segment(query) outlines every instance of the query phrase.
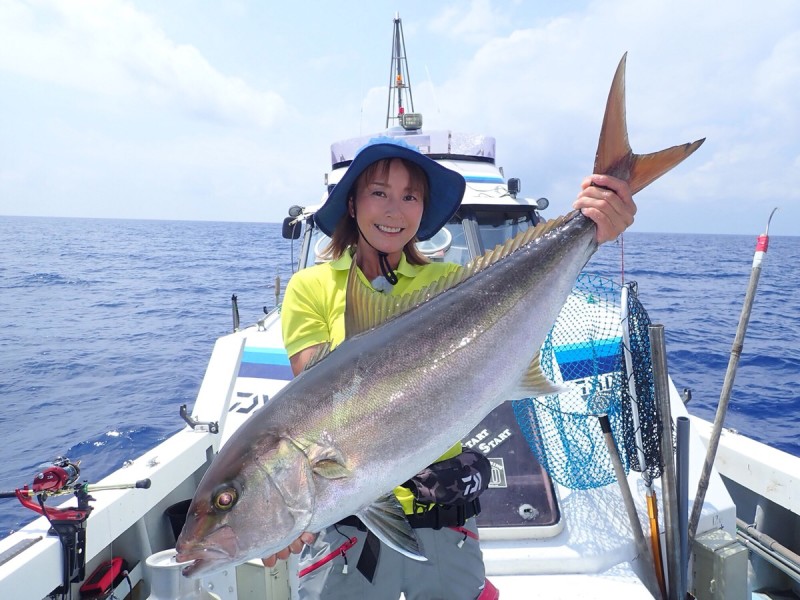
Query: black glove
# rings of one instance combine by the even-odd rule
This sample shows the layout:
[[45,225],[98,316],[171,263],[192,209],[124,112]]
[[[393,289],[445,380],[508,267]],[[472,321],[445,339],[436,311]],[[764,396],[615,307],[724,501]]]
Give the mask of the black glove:
[[432,464],[403,485],[410,489],[418,502],[431,503],[436,503],[448,506],[465,504],[474,500],[488,487],[491,475],[491,463],[483,453],[469,449],[454,457]]

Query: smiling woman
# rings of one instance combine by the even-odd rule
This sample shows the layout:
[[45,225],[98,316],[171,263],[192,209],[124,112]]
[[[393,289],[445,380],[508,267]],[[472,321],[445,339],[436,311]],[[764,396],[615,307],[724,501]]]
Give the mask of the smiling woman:
[[394,159],[383,159],[370,165],[360,176],[347,198],[347,212],[340,221],[340,225],[334,232],[330,247],[330,252],[338,257],[345,248],[361,240],[378,254],[356,251],[356,260],[365,276],[371,281],[382,274],[393,284],[397,284],[397,277],[382,269],[385,263],[379,258],[384,255],[388,264],[399,264],[400,254],[405,250],[410,264],[422,264],[426,262],[410,242],[415,239],[423,213],[427,188],[427,180],[423,171],[414,163],[398,158]]
[[427,240],[443,227],[460,204],[466,185],[463,176],[432,161],[401,139],[388,137],[375,137],[360,149],[340,182],[335,186],[325,204],[314,217],[321,230],[332,238],[328,258],[338,259],[348,247],[355,247],[355,260],[364,275],[371,281],[382,274],[393,286],[398,282],[395,270],[403,256],[412,265],[423,265],[428,262],[415,247],[414,242]]

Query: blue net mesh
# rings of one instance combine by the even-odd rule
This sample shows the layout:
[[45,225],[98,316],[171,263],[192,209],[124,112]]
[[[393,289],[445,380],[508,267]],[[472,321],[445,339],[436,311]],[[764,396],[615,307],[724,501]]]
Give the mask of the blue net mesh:
[[631,469],[642,473],[651,480],[661,476],[663,466],[660,443],[663,427],[656,401],[652,365],[649,334],[650,318],[638,297],[637,284],[635,282],[627,284],[623,300],[628,312],[623,311],[622,322],[626,347],[622,348],[622,365],[619,371],[621,381],[619,382],[623,422],[624,446]]
[[[621,321],[619,305],[622,287],[609,279],[582,273],[541,350],[541,364],[544,372],[553,382],[566,384],[569,390],[555,395],[513,402],[517,421],[533,452],[553,480],[570,489],[588,489],[607,485],[615,481],[613,466],[605,444],[597,417],[607,413],[626,473],[631,468],[642,471],[642,464],[659,463],[650,457],[640,460],[638,429],[648,440],[658,424],[652,392],[638,396],[638,405],[632,402],[629,383],[631,377],[643,388],[652,389],[652,374],[648,383],[645,369],[649,374],[649,341],[646,337],[648,320],[641,304],[629,310],[628,325],[636,315],[636,331],[629,334]],[[626,367],[625,348],[632,344],[637,353],[646,352],[647,361],[636,359],[630,376]],[[637,302],[635,289],[628,297]]]

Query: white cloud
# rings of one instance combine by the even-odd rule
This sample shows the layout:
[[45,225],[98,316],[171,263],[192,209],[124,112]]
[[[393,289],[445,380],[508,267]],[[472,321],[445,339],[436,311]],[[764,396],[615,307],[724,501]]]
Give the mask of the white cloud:
[[[315,8],[313,20],[302,7],[237,0],[185,18],[191,0],[162,3],[145,15],[149,2],[40,0],[0,0],[0,89],[6,105],[5,142],[0,148],[0,194],[35,204],[39,197],[89,217],[115,188],[140,199],[137,216],[177,218],[191,207],[191,218],[280,220],[288,204],[318,201],[330,142],[375,132],[384,127],[390,26],[381,6],[348,0]],[[576,193],[580,178],[590,171],[608,88],[617,61],[628,50],[628,121],[633,150],[643,153],[706,136],[708,141],[691,159],[642,193],[641,205],[664,204],[661,216],[679,215],[690,202],[723,216],[749,201],[770,206],[780,198],[785,222],[800,223],[800,121],[795,105],[800,91],[800,5],[796,0],[731,1],[656,0],[566,1],[557,5],[507,0],[435,3],[409,0],[403,14],[416,110],[423,112],[426,128],[447,128],[496,136],[498,159],[508,176],[522,177],[524,196],[549,196],[553,215],[564,211]],[[651,227],[677,231],[705,228],[706,223],[677,219],[651,222]],[[640,224],[660,212],[642,210]],[[735,232],[740,224],[732,216],[727,226]],[[93,193],[101,199],[81,210]]]
[[585,9],[503,34],[483,43],[464,66],[436,89],[440,103],[447,107],[451,126],[489,131],[498,138],[498,155],[506,164],[506,173],[524,174],[552,198],[565,198],[558,211],[574,196],[580,177],[590,169],[607,91],[617,60],[628,50],[628,119],[633,151],[646,152],[707,136],[707,143],[690,160],[644,193],[665,196],[665,202],[718,202],[720,207],[743,196],[767,202],[781,189],[783,199],[800,207],[800,192],[793,182],[800,176],[792,162],[800,151],[796,100],[800,94],[800,5],[774,0],[764,3],[667,1],[643,2],[628,0],[614,3],[594,2]]
[[480,42],[488,39],[499,30],[507,28],[510,20],[490,0],[471,0],[468,10],[464,10],[462,2],[443,8],[439,15],[431,20],[429,27],[434,34],[464,41]]
[[0,6],[0,37],[3,41],[0,69],[93,94],[116,97],[135,104],[143,101],[156,105],[167,105],[177,110],[213,120],[266,127],[287,109],[283,99],[275,93],[255,90],[239,79],[222,74],[213,67],[193,45],[177,43],[169,39],[154,21],[130,4],[119,0],[101,0],[74,2],[67,0],[44,0],[28,3],[10,0]]

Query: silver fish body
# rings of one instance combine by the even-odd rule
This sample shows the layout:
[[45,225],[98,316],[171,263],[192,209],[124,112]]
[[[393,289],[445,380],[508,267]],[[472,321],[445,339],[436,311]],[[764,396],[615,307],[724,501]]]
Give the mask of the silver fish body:
[[[560,228],[523,246],[501,261],[417,307],[375,328],[348,339],[312,368],[300,374],[245,423],[221,450],[200,484],[178,543],[179,559],[196,559],[186,574],[200,574],[277,552],[305,531],[319,531],[349,515],[360,514],[374,502],[436,460],[501,402],[512,397],[556,318],[582,267],[596,248],[594,224],[578,213]],[[237,490],[238,505],[228,512],[216,510],[211,499],[220,486]],[[336,465],[332,477],[330,471],[314,472],[314,466],[326,462]]]

